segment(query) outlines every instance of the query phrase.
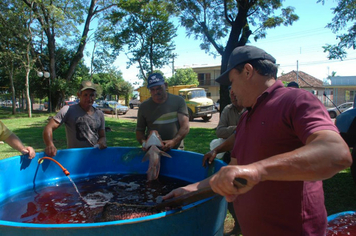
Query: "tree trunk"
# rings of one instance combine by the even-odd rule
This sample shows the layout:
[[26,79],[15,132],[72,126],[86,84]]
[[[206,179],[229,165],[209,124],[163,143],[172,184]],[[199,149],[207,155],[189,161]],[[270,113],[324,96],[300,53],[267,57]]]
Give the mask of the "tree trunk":
[[9,67],[9,75],[10,83],[12,94],[12,114],[14,115],[16,112],[15,103],[14,105],[15,97],[15,89],[13,80],[14,72],[13,64],[13,60],[11,59]]
[[52,97],[51,81],[55,81],[53,80],[56,79],[56,70],[55,65],[56,61],[55,56],[55,42],[54,33],[52,33],[48,30],[49,31],[48,40],[49,58],[50,63],[49,65],[50,77],[48,78],[49,80],[49,93],[48,98],[49,96],[48,105],[48,111],[50,112],[54,112],[55,110],[55,102],[53,98],[55,97],[53,95]]
[[81,39],[76,53],[73,58],[71,62],[68,70],[65,77],[66,81],[70,81],[75,71],[75,69],[79,62],[83,57],[83,52],[85,48],[87,41],[90,23],[92,18],[96,13],[94,8],[97,2],[97,0],[91,0],[91,3],[89,8],[87,17]]
[[[231,23],[231,31],[224,51],[222,55],[221,69],[221,73],[223,73],[227,70],[228,60],[232,52],[235,48],[239,46],[243,46],[247,43],[248,39],[251,34],[248,24],[247,19],[248,10],[250,9],[251,5],[246,2],[247,5],[243,6],[239,5],[238,13],[235,19]],[[229,95],[228,86],[220,85],[220,114],[225,106],[231,103]]]
[[[26,105],[28,113],[28,117],[31,118],[32,116],[32,106],[30,97],[29,86],[29,77],[31,65],[30,50],[31,46],[29,42],[27,45],[27,52],[26,54],[27,64],[25,64],[26,75],[25,82],[26,99],[27,101]],[[30,35],[32,38],[32,34],[30,28],[30,24],[32,23],[29,23],[29,29]]]
[[31,118],[32,116],[32,108],[31,110],[32,106],[30,97],[29,86],[29,75],[30,71],[29,67],[26,67],[26,80],[25,84],[26,94],[26,105],[28,113],[28,117]]
[[94,44],[92,52],[91,62],[90,75],[90,80],[92,80],[94,71],[94,64],[95,54],[96,46],[96,42],[94,42]]

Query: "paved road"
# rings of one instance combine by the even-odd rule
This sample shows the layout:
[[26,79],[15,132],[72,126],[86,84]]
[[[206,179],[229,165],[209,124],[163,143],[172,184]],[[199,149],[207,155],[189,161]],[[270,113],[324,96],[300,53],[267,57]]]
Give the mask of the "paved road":
[[[208,122],[204,122],[202,118],[196,118],[192,121],[190,121],[190,127],[207,128],[211,128],[213,129],[217,127],[219,120],[219,113],[215,113],[212,118]],[[137,114],[138,108],[136,107],[133,109],[129,109],[129,111],[124,115],[119,115],[119,119],[126,119],[136,122],[137,118]],[[110,117],[112,116],[110,115],[106,115]]]

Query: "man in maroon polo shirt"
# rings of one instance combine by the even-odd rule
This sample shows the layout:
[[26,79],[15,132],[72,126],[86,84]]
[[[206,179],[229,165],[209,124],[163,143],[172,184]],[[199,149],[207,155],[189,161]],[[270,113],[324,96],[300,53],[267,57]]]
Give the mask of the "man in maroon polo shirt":
[[[231,85],[240,106],[246,107],[248,111],[242,116],[236,129],[231,162],[229,166],[223,167],[218,173],[207,179],[175,190],[165,196],[164,199],[178,196],[210,185],[215,192],[226,197],[227,202],[233,201],[236,213],[244,236],[277,235],[313,235],[317,236],[325,235],[327,222],[322,180],[329,178],[340,171],[350,166],[352,161],[348,147],[339,134],[337,129],[330,119],[323,104],[313,95],[309,92],[301,89],[285,88],[281,81],[277,81],[277,67],[275,58],[261,49],[251,46],[242,46],[234,49],[229,59],[228,70],[215,80],[222,84]],[[233,183],[235,178],[243,178],[247,180],[247,186],[240,188],[236,188]]]

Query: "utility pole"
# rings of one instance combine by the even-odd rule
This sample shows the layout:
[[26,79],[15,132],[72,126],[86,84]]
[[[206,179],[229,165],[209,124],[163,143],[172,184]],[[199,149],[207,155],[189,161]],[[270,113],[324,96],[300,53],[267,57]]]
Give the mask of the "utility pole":
[[175,57],[178,55],[173,53],[172,56],[172,78],[174,75],[174,63]]
[[298,59],[297,62],[297,78],[296,83],[298,83],[298,76],[299,70]]

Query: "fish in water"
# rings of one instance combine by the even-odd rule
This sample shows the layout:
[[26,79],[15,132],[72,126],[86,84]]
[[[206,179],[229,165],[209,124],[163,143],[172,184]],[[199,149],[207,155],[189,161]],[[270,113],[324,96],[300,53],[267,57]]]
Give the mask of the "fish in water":
[[143,158],[142,162],[149,160],[149,167],[147,171],[147,177],[148,181],[151,181],[157,179],[159,175],[160,169],[160,163],[161,157],[162,155],[171,158],[171,156],[165,152],[159,149],[159,148],[163,146],[163,142],[158,133],[156,130],[151,130],[147,140],[144,146],[147,151],[144,157]]

